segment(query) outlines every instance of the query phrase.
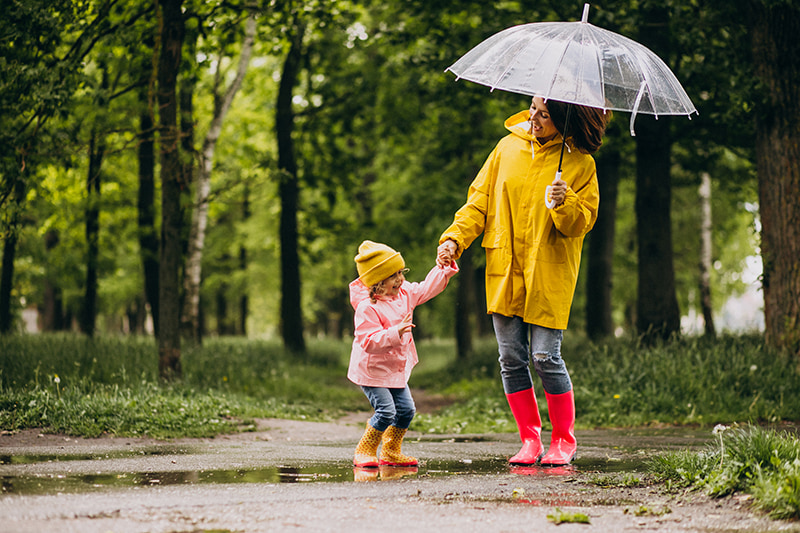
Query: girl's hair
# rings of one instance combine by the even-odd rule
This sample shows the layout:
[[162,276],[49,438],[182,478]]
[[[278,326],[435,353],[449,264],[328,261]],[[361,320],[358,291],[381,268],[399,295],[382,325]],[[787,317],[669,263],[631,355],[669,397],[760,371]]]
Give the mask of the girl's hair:
[[371,303],[375,304],[377,300],[376,297],[385,293],[384,282],[387,280],[383,280],[373,285],[369,289],[369,296]]
[[555,100],[547,100],[546,105],[552,121],[559,132],[564,136],[564,127],[568,108],[571,108],[569,114],[569,122],[566,126],[566,136],[572,138],[576,148],[583,153],[594,153],[601,147],[603,135],[612,115],[610,110],[606,111],[596,108],[567,103]]

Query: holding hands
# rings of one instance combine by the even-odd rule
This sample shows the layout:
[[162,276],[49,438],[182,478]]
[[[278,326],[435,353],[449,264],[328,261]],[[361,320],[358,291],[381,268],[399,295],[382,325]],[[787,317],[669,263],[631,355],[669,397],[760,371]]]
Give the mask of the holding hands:
[[444,267],[449,266],[452,261],[454,260],[457,249],[457,245],[454,240],[448,239],[437,248],[437,258],[436,262],[439,267]]

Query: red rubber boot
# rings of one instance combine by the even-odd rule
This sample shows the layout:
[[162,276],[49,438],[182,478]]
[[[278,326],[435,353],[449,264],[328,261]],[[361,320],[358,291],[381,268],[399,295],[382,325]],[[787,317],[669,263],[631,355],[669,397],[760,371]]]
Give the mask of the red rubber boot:
[[552,395],[545,392],[549,413],[549,417],[553,427],[551,442],[548,452],[541,460],[541,464],[547,466],[561,466],[570,464],[575,457],[577,448],[577,443],[574,434],[575,411],[574,394],[571,390],[562,394]]
[[533,388],[531,388],[506,395],[511,410],[517,424],[522,444],[521,450],[508,460],[512,464],[530,465],[536,464],[544,451],[541,439],[541,420]]

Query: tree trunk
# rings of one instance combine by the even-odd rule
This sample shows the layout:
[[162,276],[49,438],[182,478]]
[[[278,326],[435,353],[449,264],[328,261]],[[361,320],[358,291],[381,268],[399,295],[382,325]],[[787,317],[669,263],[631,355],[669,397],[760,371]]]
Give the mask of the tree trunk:
[[98,265],[99,249],[99,224],[101,185],[101,170],[105,149],[105,143],[102,132],[92,131],[89,147],[89,162],[87,178],[87,201],[85,227],[85,233],[87,244],[86,273],[85,290],[80,322],[81,332],[90,337],[94,336],[97,313]]
[[281,208],[279,235],[281,254],[281,331],[285,347],[295,353],[305,353],[301,300],[301,282],[299,268],[298,235],[297,216],[299,197],[299,187],[292,135],[294,124],[294,116],[292,106],[293,89],[296,84],[301,62],[304,27],[297,23],[289,52],[285,60],[279,87],[276,109],[276,130],[278,147],[279,189]]
[[224,94],[220,95],[220,84],[223,79],[220,66],[215,78],[214,97],[214,111],[211,124],[203,144],[196,187],[184,280],[184,307],[182,315],[184,337],[200,344],[199,317],[200,291],[202,276],[202,261],[208,216],[214,153],[226,115],[229,110],[246,74],[254,43],[256,28],[255,18],[251,14],[245,22],[245,34],[237,71],[234,79]]
[[45,243],[45,250],[47,259],[43,291],[43,306],[42,329],[47,332],[60,331],[64,329],[63,303],[62,290],[58,283],[50,258],[53,256],[53,251],[59,243],[59,235],[57,230],[51,228],[46,232],[44,237]]
[[763,94],[756,112],[756,154],[759,184],[760,217],[762,226],[761,237],[761,251],[763,262],[763,286],[765,303],[766,341],[769,345],[784,349],[800,358],[800,201],[800,93],[800,66],[797,60],[800,55],[800,9],[795,2],[767,2],[757,1],[752,3],[752,47],[756,74],[761,83]]
[[162,204],[159,273],[159,332],[158,343],[160,376],[165,379],[173,379],[181,376],[180,347],[179,269],[181,262],[181,229],[182,225],[181,194],[184,185],[181,181],[181,165],[179,143],[177,92],[176,88],[184,30],[184,22],[182,16],[182,0],[162,0],[159,5],[160,25],[160,49],[158,65],[158,89]]
[[12,296],[16,249],[22,206],[25,199],[27,188],[20,174],[12,176],[4,176],[12,183],[9,188],[13,191],[13,200],[7,208],[11,213],[8,225],[4,230],[4,238],[2,264],[2,269],[0,273],[0,334],[9,333],[13,328]]
[[[654,118],[648,115],[639,115],[636,126],[636,209],[638,253],[637,329],[646,341],[668,338],[680,331],[680,315],[676,295],[671,232],[671,188],[670,159],[671,145],[669,117]],[[663,3],[652,1],[642,5],[643,31],[640,36],[642,43],[663,58],[669,57],[669,10]]]
[[153,117],[148,91],[141,91],[140,96],[140,102],[142,109],[140,116],[140,130],[138,150],[138,165],[139,185],[137,205],[138,213],[138,235],[143,272],[145,296],[152,315],[155,335],[158,336],[159,328],[159,265],[158,261],[159,253],[158,249],[159,245],[155,224],[155,160],[153,122]]
[[598,217],[594,227],[589,237],[588,256],[586,319],[587,334],[593,341],[614,335],[614,327],[612,316],[611,296],[613,283],[613,266],[617,202],[621,157],[619,150],[613,147],[607,147],[597,159],[597,171],[601,201],[599,206]]
[[[249,300],[246,282],[242,291],[239,302],[239,325],[237,333],[243,336],[247,336],[247,322],[249,311]],[[247,221],[251,214],[250,210],[249,187],[245,183],[243,195],[242,217],[243,221]],[[246,247],[242,245],[239,252],[239,268],[245,280],[248,264],[248,256]]]
[[711,295],[711,285],[710,281],[712,265],[712,226],[711,193],[711,176],[706,172],[701,172],[701,185],[699,189],[699,196],[701,204],[701,230],[700,234],[701,240],[700,273],[700,301],[704,322],[705,335],[714,338],[716,334],[713,316],[713,311]]

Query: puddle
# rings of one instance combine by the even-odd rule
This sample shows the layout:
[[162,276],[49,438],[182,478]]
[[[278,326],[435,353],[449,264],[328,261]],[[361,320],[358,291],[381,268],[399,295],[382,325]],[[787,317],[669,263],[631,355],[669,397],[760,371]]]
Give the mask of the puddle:
[[[248,469],[148,472],[131,472],[83,474],[66,473],[17,476],[0,476],[0,494],[26,494],[80,493],[120,488],[204,484],[272,483],[346,482],[357,481],[385,481],[411,477],[425,478],[466,475],[504,475],[510,473],[528,476],[566,476],[581,472],[615,473],[636,471],[643,462],[624,461],[582,460],[578,459],[569,467],[509,466],[505,457],[476,460],[446,461],[435,460],[425,461],[418,467],[381,467],[377,469],[354,468],[349,462],[319,463]],[[54,461],[77,460],[78,456],[55,457]],[[30,459],[50,456],[26,456]],[[14,462],[24,461],[14,456]]]
[[110,459],[125,459],[134,457],[151,456],[184,455],[194,453],[191,449],[166,447],[157,447],[133,450],[116,451],[107,453],[65,454],[39,454],[17,455],[8,455],[0,454],[0,465],[14,465],[75,461],[107,460]]

